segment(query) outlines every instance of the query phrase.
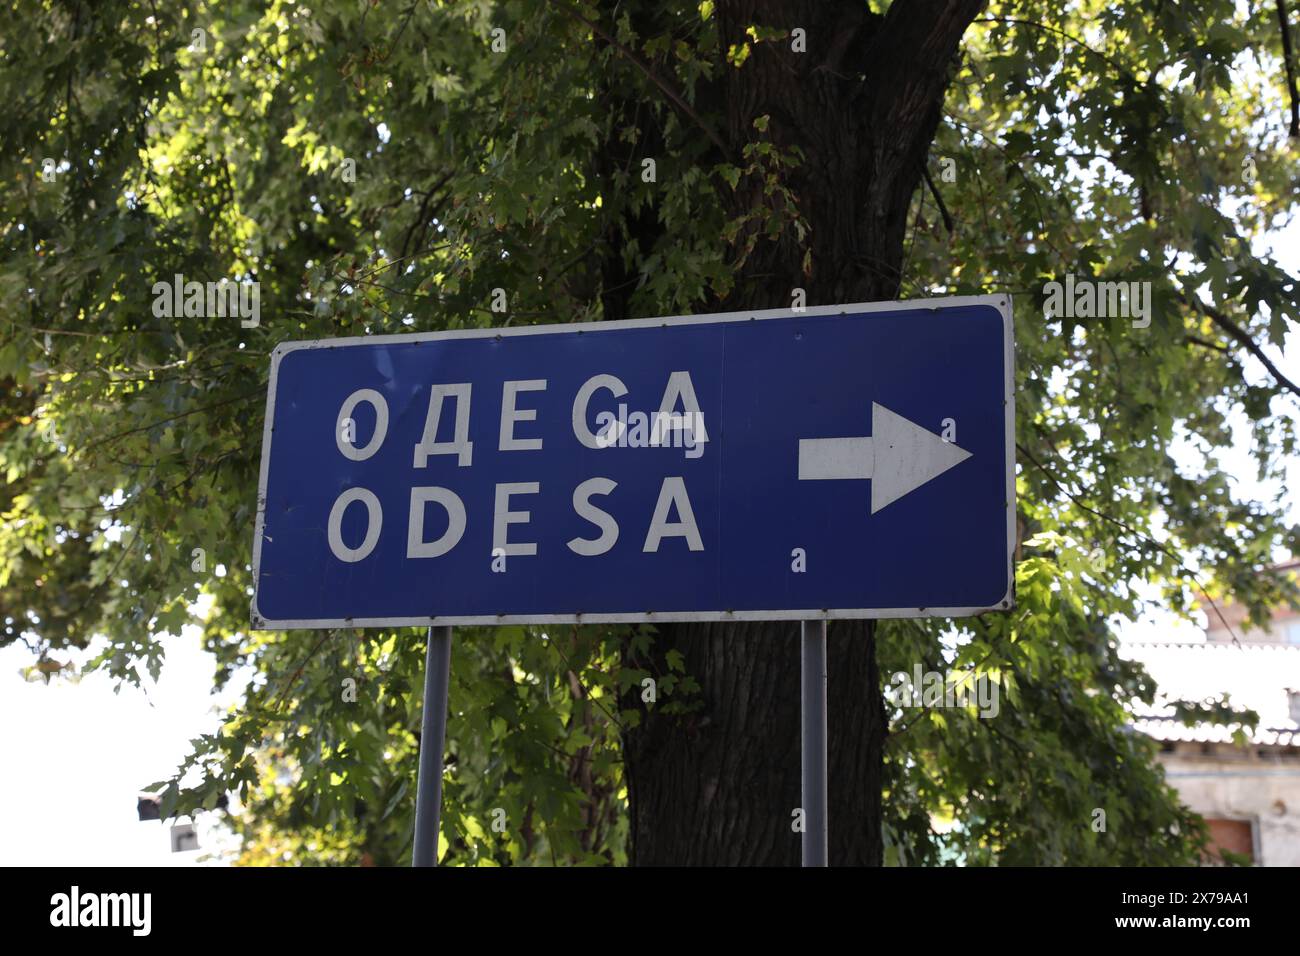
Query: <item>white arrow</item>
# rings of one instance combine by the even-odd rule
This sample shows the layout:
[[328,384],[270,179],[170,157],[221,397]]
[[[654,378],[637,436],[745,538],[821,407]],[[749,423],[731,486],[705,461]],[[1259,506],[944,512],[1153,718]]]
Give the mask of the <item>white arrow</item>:
[[817,439],[799,439],[798,476],[799,480],[872,479],[871,514],[876,512],[970,457],[971,453],[962,449],[877,403],[872,403],[872,435],[868,437]]

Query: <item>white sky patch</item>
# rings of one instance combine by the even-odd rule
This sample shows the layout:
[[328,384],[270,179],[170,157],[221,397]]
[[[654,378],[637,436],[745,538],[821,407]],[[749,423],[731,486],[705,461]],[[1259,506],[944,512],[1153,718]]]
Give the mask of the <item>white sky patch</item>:
[[[144,691],[129,686],[114,694],[115,681],[103,673],[88,675],[76,683],[56,679],[49,684],[26,682],[19,670],[32,662],[30,652],[20,644],[0,651],[0,764],[6,768],[6,785],[0,788],[0,844],[6,866],[195,866],[223,862],[203,859],[217,852],[235,850],[237,842],[227,828],[216,826],[216,814],[203,814],[197,822],[200,850],[172,853],[168,823],[139,821],[135,799],[144,786],[170,777],[190,750],[190,739],[219,728],[223,708],[243,695],[237,688],[213,697],[214,657],[199,648],[197,627],[187,626],[181,636],[161,639],[167,655],[159,682],[144,679]],[[79,664],[92,658],[104,645],[96,640],[90,650],[72,656]],[[244,686],[238,678],[231,688]]]

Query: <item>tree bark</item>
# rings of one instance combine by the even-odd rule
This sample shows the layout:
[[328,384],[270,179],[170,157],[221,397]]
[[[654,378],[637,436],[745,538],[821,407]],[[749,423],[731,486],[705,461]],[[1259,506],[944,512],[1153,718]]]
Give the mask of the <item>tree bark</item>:
[[[745,264],[731,296],[717,307],[732,310],[791,307],[793,289],[804,288],[808,305],[892,299],[898,292],[909,204],[922,174],[960,38],[985,0],[895,0],[884,15],[871,14],[861,0],[718,0],[720,56],[733,44],[744,44],[749,25],[804,30],[807,52],[795,52],[790,39],[756,44],[743,68],[722,67],[713,83],[697,90],[697,104],[731,155],[714,157],[740,165],[741,146],[755,138],[754,118],[769,114],[768,134],[777,146],[801,148],[804,160],[785,178],[810,229],[803,243],[788,229],[775,242],[760,240]],[[648,660],[628,650],[626,664],[666,674],[666,652],[678,650],[701,689],[695,709],[685,714],[664,714],[661,701],[623,736],[630,809],[630,857],[632,864],[799,865],[801,836],[791,826],[800,803],[800,664],[797,623],[705,623],[658,626]],[[882,859],[881,776],[886,725],[871,621],[833,622],[828,639],[829,820],[831,865],[879,865]],[[611,243],[604,271],[606,317],[625,318],[629,276],[620,244]],[[722,191],[730,216],[765,205],[760,183],[743,178],[738,189]],[[648,246],[658,225],[645,216],[626,226],[630,241]],[[609,165],[626,163],[627,147],[613,145]],[[648,145],[656,134],[653,124],[642,123]],[[642,708],[639,695],[630,695],[623,705]]]

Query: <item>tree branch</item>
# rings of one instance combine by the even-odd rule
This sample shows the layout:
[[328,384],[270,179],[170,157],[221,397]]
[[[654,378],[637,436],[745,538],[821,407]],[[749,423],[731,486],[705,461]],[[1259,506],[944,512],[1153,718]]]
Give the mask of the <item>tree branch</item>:
[[1183,295],[1182,300],[1210,319],[1231,338],[1235,340],[1263,364],[1279,385],[1300,397],[1300,387],[1285,376],[1252,338],[1226,315],[1218,310],[1204,304],[1194,297]]
[[986,0],[913,0],[909,3],[891,4],[878,31],[872,39],[865,61],[864,88],[871,88],[873,101],[878,104],[883,119],[901,123],[904,115],[939,100],[946,86],[948,64],[957,51],[965,31],[985,4]]
[[1289,19],[1286,7],[1285,0],[1276,0],[1282,40],[1283,56],[1289,96],[1291,117],[1289,131],[1289,137],[1300,138],[1300,97],[1297,92],[1297,85],[1288,23]]
[[926,165],[922,162],[921,167],[924,178],[935,200],[947,231],[951,236],[954,232],[954,222],[930,174]]
[[598,25],[566,4],[560,4],[561,9],[571,17],[584,24],[635,66],[663,92],[672,102],[679,109],[695,123],[718,149],[724,159],[730,156],[729,150],[709,124],[672,88],[670,84],[639,57]]

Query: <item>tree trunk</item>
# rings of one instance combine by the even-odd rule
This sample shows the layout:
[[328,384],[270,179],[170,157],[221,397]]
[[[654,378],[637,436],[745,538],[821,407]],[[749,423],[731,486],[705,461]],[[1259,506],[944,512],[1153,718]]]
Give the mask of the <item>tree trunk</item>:
[[[870,14],[861,0],[721,0],[716,4],[721,50],[744,42],[750,25],[804,30],[807,52],[796,52],[790,39],[756,44],[743,68],[721,67],[714,83],[697,91],[697,105],[730,155],[713,157],[741,166],[740,147],[756,138],[754,118],[770,115],[767,134],[778,147],[800,147],[804,161],[784,177],[810,230],[802,243],[789,228],[774,242],[760,240],[737,278],[734,293],[717,307],[730,310],[791,307],[793,290],[804,288],[808,305],[892,299],[898,292],[908,207],[920,180],[960,38],[984,0],[896,0],[884,15]],[[627,664],[666,674],[665,653],[678,650],[701,689],[697,707],[683,716],[651,707],[623,739],[630,806],[630,860],[635,864],[798,865],[801,837],[791,826],[800,803],[800,663],[797,623],[713,623],[660,625],[647,662],[629,650]],[[881,774],[886,725],[871,622],[836,622],[829,629],[828,675],[830,863],[879,866],[882,858]],[[624,318],[631,276],[621,263],[622,248],[612,243],[605,263],[606,317]],[[751,177],[722,194],[732,216],[766,204],[760,183]],[[626,225],[632,241],[645,243],[659,227],[652,214]],[[608,165],[626,164],[627,146],[611,143]],[[652,150],[657,131],[642,117],[643,149]],[[632,116],[635,105],[614,106]]]

